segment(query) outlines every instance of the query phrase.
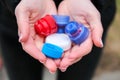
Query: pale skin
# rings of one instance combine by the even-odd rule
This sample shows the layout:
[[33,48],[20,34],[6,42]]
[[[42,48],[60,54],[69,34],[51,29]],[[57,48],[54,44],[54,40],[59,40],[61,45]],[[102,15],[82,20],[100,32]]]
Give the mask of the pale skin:
[[[57,70],[57,67],[54,61],[54,60],[51,59],[46,57],[42,52],[39,51],[42,49],[40,49],[43,43],[43,40],[40,40],[44,38],[42,38],[36,34],[34,28],[33,29],[33,24],[39,19],[47,14],[55,14],[57,13],[55,5],[53,1],[51,0],[30,0],[32,1],[28,0],[21,0],[21,1],[18,5],[15,10],[15,14],[17,19],[18,27],[19,42],[21,43],[24,50],[25,51],[34,58],[38,60],[46,66],[44,67],[47,67],[50,72],[53,73]],[[38,43],[37,45],[35,44]],[[42,42],[39,42],[40,41]]]
[[59,5],[58,14],[61,15],[69,15],[71,18],[71,20],[74,20],[80,23],[82,23],[88,27],[90,31],[90,34],[86,41],[85,40],[82,44],[78,45],[75,45],[68,51],[64,53],[64,57],[63,57],[61,62],[60,63],[59,69],[62,69],[60,70],[65,71],[67,68],[68,67],[73,64],[80,60],[82,57],[86,55],[91,51],[93,44],[97,46],[98,47],[103,47],[103,44],[101,39],[103,31],[102,25],[101,22],[100,15],[98,11],[91,2],[90,0],[65,0]]
[[[91,51],[93,44],[97,46],[98,47],[103,47],[102,41],[101,39],[103,31],[102,25],[100,19],[100,15],[98,11],[91,2],[90,0],[66,0],[62,1],[57,11],[54,2],[51,0],[21,0],[21,1],[18,5],[15,10],[15,14],[17,19],[18,26],[19,40],[22,45],[23,49],[30,55],[34,58],[38,60],[45,65],[45,66],[51,73],[55,73],[58,67],[63,73],[69,66],[75,63],[81,59],[82,57],[86,55]],[[54,14],[65,15],[69,15],[71,18],[71,20],[74,20],[80,23],[86,24],[90,31],[90,34],[88,38],[80,45],[74,45],[70,50],[66,51],[61,59],[56,60],[48,58],[40,52],[43,42],[44,38],[37,35],[34,30],[33,26],[32,26],[35,21],[42,17],[46,15],[47,14]],[[36,44],[37,42],[37,46]],[[40,41],[42,42],[39,42]]]

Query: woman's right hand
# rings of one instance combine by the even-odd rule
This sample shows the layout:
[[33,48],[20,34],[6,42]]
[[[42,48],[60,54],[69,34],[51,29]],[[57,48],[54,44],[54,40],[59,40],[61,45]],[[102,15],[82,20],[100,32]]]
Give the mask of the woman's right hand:
[[[18,28],[19,42],[21,43],[24,50],[25,51],[34,58],[38,60],[46,66],[49,70],[49,71],[53,73],[54,72],[57,70],[57,67],[54,61],[54,60],[47,58],[41,51],[40,53],[40,49],[37,47],[36,42],[37,41],[39,41],[41,39],[40,36],[38,36],[35,32],[33,25],[36,21],[47,14],[55,14],[57,13],[55,5],[53,1],[51,0],[21,0],[19,4],[17,6],[15,10],[16,19],[17,19]],[[40,42],[39,46],[42,46],[43,42]]]

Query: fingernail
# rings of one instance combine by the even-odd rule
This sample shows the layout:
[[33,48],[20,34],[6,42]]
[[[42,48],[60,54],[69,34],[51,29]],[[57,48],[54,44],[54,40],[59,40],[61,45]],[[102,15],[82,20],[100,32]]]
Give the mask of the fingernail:
[[47,61],[44,60],[40,60],[41,63],[45,63]]
[[63,72],[64,72],[68,69],[66,68],[60,70]]
[[100,45],[101,48],[104,46],[102,40],[100,38],[100,43],[101,47]]
[[44,61],[39,61],[42,63],[44,63]]
[[52,71],[48,71],[52,74],[54,74],[56,73]]
[[19,42],[22,42],[22,35],[20,35],[19,38]]
[[68,66],[60,68],[61,71],[64,72],[67,70]]

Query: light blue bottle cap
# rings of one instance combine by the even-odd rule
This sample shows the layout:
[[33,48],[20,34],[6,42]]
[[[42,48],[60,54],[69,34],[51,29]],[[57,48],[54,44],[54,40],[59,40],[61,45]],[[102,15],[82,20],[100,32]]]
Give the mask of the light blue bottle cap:
[[66,25],[65,29],[65,33],[69,35],[70,39],[76,44],[80,44],[84,41],[85,41],[89,34],[89,32],[88,28],[87,28],[82,24],[80,24],[74,21],[72,21],[67,24],[69,25]]
[[55,45],[49,43],[45,43],[42,48],[42,53],[46,55],[47,57],[57,59],[57,58],[61,58],[62,57],[63,49]]

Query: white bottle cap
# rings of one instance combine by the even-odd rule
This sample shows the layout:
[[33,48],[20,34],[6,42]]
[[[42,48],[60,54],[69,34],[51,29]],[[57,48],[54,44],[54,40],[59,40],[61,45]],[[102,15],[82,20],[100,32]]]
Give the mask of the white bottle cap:
[[52,34],[46,37],[45,43],[50,43],[60,47],[65,51],[71,48],[71,43],[72,43],[69,37],[67,37],[69,36],[65,34],[61,34],[55,33],[56,34]]

